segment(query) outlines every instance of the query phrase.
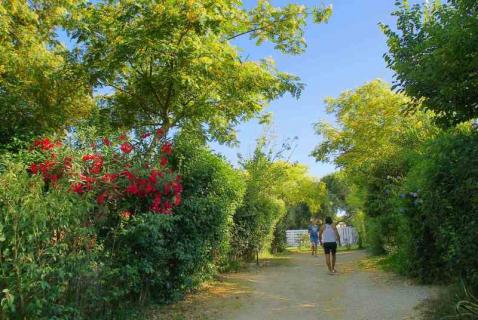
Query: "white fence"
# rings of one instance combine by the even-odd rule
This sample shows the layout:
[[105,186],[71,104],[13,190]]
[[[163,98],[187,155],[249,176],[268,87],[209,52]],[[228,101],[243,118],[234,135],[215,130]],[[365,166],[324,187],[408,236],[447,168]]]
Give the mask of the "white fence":
[[[356,230],[352,227],[344,227],[338,226],[337,230],[338,230],[341,240],[342,246],[347,245],[352,245],[358,243],[358,234]],[[300,230],[286,230],[286,238],[288,246],[297,247],[300,245],[300,240],[305,236],[303,235],[308,235],[308,230],[302,229]]]
[[308,230],[286,230],[286,238],[287,244],[288,246],[297,247],[300,245],[300,240],[301,240],[303,236],[308,234]]

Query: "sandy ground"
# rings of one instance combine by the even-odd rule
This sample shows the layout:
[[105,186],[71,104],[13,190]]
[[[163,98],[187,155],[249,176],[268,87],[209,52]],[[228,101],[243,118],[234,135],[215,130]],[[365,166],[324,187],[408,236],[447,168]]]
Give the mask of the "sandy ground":
[[345,319],[352,320],[419,319],[419,313],[416,306],[434,294],[434,289],[426,286],[417,286],[398,276],[371,268],[364,268],[360,262],[366,258],[366,253],[362,251],[338,252],[337,275],[329,275],[326,271],[323,256],[315,257],[302,253],[297,253],[281,258],[273,259],[263,267],[251,269],[247,272],[225,275],[222,281],[212,283],[197,293],[191,295],[184,301],[175,305],[151,312],[149,319],[194,319],[277,320],[286,319],[290,320]]

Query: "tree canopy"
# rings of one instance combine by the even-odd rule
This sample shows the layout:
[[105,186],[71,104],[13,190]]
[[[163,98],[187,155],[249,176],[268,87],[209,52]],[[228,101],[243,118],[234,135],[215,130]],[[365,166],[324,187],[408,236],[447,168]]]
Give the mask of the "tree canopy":
[[433,128],[431,124],[432,114],[421,112],[413,114],[405,114],[404,110],[409,100],[405,95],[393,92],[388,84],[380,80],[374,80],[352,91],[346,91],[337,98],[327,98],[326,103],[328,112],[336,116],[337,125],[334,126],[326,122],[320,122],[315,125],[316,131],[323,139],[312,153],[320,161],[332,161],[340,167],[345,169],[356,175],[363,174],[372,170],[376,164],[396,153],[404,146],[411,149],[426,137]]
[[0,128],[0,144],[10,142],[13,137],[38,135],[61,129],[88,115],[94,107],[87,78],[72,54],[57,41],[55,31],[65,23],[66,13],[76,8],[77,1],[72,0],[50,1],[22,1],[12,0],[0,2],[0,111],[3,117],[3,122]]
[[436,113],[438,122],[447,127],[465,121],[476,118],[478,113],[478,2],[471,0],[452,0],[443,5],[439,0],[432,4],[415,5],[410,6],[408,1],[397,1],[397,10],[393,13],[397,18],[397,31],[393,30],[390,26],[382,25],[383,30],[387,38],[389,53],[383,55],[389,67],[395,72],[396,86],[413,99],[410,101]]
[[101,97],[101,109],[116,127],[129,128],[160,126],[167,132],[172,128],[185,128],[221,142],[235,141],[234,126],[256,115],[270,101],[288,92],[297,98],[303,87],[296,76],[277,70],[272,60],[251,61],[244,57],[241,49],[232,41],[238,37],[248,35],[259,44],[268,41],[274,44],[275,48],[283,53],[298,54],[305,50],[304,27],[311,16],[316,23],[326,21],[331,12],[331,7],[309,8],[301,5],[291,4],[281,7],[273,7],[269,1],[261,0],[253,9],[246,9],[240,0],[175,0],[156,2],[147,0],[137,1],[103,1],[86,5],[70,20],[72,36],[83,50],[82,59],[97,88],[108,88],[111,92]]

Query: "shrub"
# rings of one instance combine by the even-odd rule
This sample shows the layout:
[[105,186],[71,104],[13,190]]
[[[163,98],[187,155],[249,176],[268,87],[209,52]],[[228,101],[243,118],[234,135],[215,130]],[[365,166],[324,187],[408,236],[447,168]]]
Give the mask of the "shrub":
[[27,166],[20,161],[15,163],[7,161],[2,164],[6,169],[0,176],[0,287],[2,291],[0,295],[1,304],[0,319],[10,318],[27,319],[65,317],[74,318],[78,312],[78,304],[80,292],[78,292],[78,279],[92,271],[90,263],[95,259],[94,231],[83,224],[92,205],[88,198],[81,198],[60,188],[45,190],[45,182],[39,177],[30,177],[26,170]]
[[478,133],[475,128],[469,125],[463,125],[458,128],[442,134],[427,146],[426,151],[417,161],[415,166],[407,179],[405,196],[406,206],[405,214],[410,218],[411,237],[415,242],[411,248],[411,258],[413,270],[417,270],[417,276],[426,281],[445,280],[462,276],[475,291],[478,287],[478,240],[477,235],[478,215]]
[[203,280],[216,272],[218,268],[227,264],[227,257],[230,249],[229,244],[232,225],[232,217],[237,207],[241,204],[245,187],[241,174],[222,158],[212,153],[209,148],[196,140],[185,136],[176,138],[174,156],[179,172],[183,178],[183,203],[175,211],[168,234],[167,247],[171,250],[169,260],[170,266],[168,280],[169,289],[172,293],[170,300],[180,297],[186,289],[195,287]]
[[2,220],[0,238],[6,237],[0,244],[2,303],[3,310],[21,318],[62,317],[88,318],[95,317],[117,318],[123,316],[133,303],[146,301],[151,297],[163,299],[169,295],[171,270],[176,266],[168,263],[174,250],[169,239],[173,238],[170,215],[181,203],[182,189],[180,178],[171,167],[172,145],[164,140],[160,129],[155,136],[145,132],[135,141],[123,134],[111,140],[107,138],[90,140],[75,136],[71,145],[44,138],[36,140],[30,150],[16,154],[4,154],[2,166],[0,205]]
[[245,197],[244,205],[239,208],[234,217],[235,226],[233,243],[234,247],[234,253],[237,258],[242,258],[248,261],[253,260],[259,252],[270,250],[273,237],[273,233],[278,222],[286,213],[284,202],[259,193],[253,194],[249,191]]

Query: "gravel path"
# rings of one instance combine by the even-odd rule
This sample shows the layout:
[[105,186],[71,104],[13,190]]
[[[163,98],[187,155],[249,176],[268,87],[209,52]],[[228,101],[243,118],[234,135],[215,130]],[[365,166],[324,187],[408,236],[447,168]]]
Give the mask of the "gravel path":
[[227,275],[222,282],[217,283],[164,312],[150,319],[209,319],[260,320],[286,320],[348,319],[352,320],[419,319],[418,312],[415,308],[418,304],[432,295],[434,291],[431,287],[413,285],[402,278],[374,269],[368,270],[359,266],[359,262],[367,257],[364,251],[338,252],[337,275],[329,275],[326,271],[323,256],[315,257],[305,254],[293,254],[278,260],[274,259],[269,265],[254,271]]

